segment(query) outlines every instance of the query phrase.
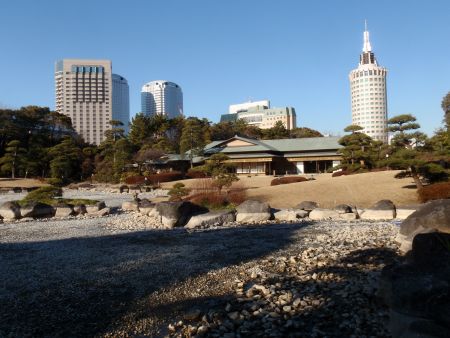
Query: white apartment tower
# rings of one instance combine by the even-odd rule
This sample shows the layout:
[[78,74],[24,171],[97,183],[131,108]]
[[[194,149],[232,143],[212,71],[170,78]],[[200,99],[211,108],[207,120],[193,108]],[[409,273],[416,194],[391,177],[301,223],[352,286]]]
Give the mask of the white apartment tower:
[[84,139],[87,143],[100,144],[104,138],[104,132],[111,127],[109,122],[112,118],[112,70],[111,61],[107,60],[91,60],[65,59],[56,62],[55,69],[56,103],[55,110],[70,117],[74,128]]
[[352,124],[360,126],[364,128],[363,132],[375,139],[387,143],[388,141],[387,122],[388,118],[387,113],[387,96],[386,83],[387,69],[383,67],[379,66],[371,47],[366,23],[364,34],[364,39],[363,52],[361,53],[358,67],[350,72],[349,77],[351,88],[352,118]]
[[141,109],[144,114],[148,116],[159,115],[163,115],[171,119],[183,115],[183,95],[180,86],[172,82],[164,80],[158,80],[147,83],[142,87],[141,96]]

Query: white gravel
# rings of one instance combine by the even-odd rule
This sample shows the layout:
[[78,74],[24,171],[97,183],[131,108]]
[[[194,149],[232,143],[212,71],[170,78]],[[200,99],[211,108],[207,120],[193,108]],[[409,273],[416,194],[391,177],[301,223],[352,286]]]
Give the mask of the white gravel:
[[[244,282],[258,271],[268,271],[267,262],[278,262],[280,257],[302,257],[302,252],[310,248],[322,248],[321,257],[326,258],[328,251],[333,263],[357,250],[383,247],[394,248],[393,240],[398,228],[389,222],[331,222],[257,225],[238,228],[222,228],[198,231],[148,229],[143,222],[129,220],[142,218],[136,214],[121,214],[99,218],[35,221],[0,225],[0,328],[0,336],[109,336],[159,336],[167,334],[167,324],[175,322],[194,306],[213,307],[221,303],[223,297],[233,297],[236,289],[235,280],[239,278]],[[183,322],[173,335],[187,328]],[[321,264],[328,264],[325,258]],[[378,321],[374,328],[380,327]]]

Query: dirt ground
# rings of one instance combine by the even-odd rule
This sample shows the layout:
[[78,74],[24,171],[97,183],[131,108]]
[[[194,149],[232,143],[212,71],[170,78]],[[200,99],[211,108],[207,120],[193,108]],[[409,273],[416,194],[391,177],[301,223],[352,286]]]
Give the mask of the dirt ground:
[[[247,188],[248,197],[268,202],[273,208],[284,208],[293,207],[302,201],[307,200],[316,201],[321,207],[330,208],[343,203],[357,206],[361,208],[369,207],[378,201],[384,199],[390,199],[398,206],[402,206],[418,204],[415,185],[411,178],[397,179],[393,176],[400,171],[383,171],[346,176],[334,177],[329,174],[316,174],[312,176],[316,179],[312,181],[283,185],[269,186],[273,176],[241,176],[238,183]],[[195,185],[196,180],[181,180],[188,187]],[[163,187],[170,188],[174,182],[164,183]],[[304,176],[310,178],[311,174]]]
[[16,179],[6,178],[0,178],[0,188],[8,188],[19,187],[23,188],[38,187],[49,185],[47,183],[39,181],[40,180],[34,179],[26,179],[20,178]]

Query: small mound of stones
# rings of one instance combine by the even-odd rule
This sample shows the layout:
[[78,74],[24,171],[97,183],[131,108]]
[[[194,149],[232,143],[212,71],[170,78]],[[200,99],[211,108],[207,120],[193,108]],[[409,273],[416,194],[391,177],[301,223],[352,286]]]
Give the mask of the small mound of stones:
[[382,268],[396,257],[398,248],[394,241],[398,228],[392,223],[351,223],[322,222],[312,225],[318,232],[318,236],[305,236],[303,249],[294,247],[286,256],[274,255],[260,259],[255,266],[242,272],[239,278],[234,281],[234,293],[212,308],[204,309],[194,308],[187,312],[182,319],[168,324],[168,336],[173,337],[294,337],[385,337],[390,336],[386,328],[388,312],[376,299],[380,272]]

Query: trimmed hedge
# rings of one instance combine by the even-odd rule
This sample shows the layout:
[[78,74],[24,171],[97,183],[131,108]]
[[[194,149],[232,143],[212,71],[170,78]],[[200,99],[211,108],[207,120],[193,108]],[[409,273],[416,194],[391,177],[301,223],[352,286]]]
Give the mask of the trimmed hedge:
[[293,176],[291,177],[285,177],[277,178],[272,180],[270,185],[273,186],[277,185],[295,183],[308,181],[308,179],[304,177],[300,176]]
[[431,200],[442,199],[450,199],[450,182],[440,182],[442,183],[437,183],[426,186],[421,189],[417,191],[419,199],[420,202],[424,203]]
[[33,202],[40,202],[48,204],[52,204],[54,198],[59,197],[61,197],[63,193],[61,188],[53,186],[44,186],[30,192],[21,200],[21,203],[25,204]]
[[349,171],[343,170],[342,171],[338,171],[333,173],[332,176],[333,177],[337,177],[346,175],[350,175],[351,173]]
[[169,182],[183,179],[184,175],[180,172],[176,171],[171,171],[173,172],[165,172],[157,174],[154,174],[147,176],[147,182],[152,184],[155,185],[159,183],[165,182]]
[[186,178],[194,179],[199,178],[206,178],[208,177],[207,174],[201,171],[193,169],[189,169],[186,175]]

